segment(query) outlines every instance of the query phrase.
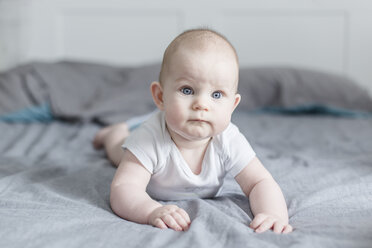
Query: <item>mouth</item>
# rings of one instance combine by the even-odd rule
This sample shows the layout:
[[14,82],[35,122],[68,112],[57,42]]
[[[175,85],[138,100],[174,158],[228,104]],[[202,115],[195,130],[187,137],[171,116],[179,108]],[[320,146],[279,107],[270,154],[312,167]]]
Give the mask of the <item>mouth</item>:
[[206,120],[198,119],[192,119],[188,121],[195,122],[208,122]]

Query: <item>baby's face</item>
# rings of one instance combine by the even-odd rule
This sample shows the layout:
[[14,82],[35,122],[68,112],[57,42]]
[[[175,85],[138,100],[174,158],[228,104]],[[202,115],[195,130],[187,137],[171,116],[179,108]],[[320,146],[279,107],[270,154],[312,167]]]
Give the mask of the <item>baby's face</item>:
[[240,100],[240,95],[236,93],[237,89],[238,73],[238,65],[235,56],[231,50],[227,49],[220,49],[212,48],[202,52],[198,52],[194,49],[184,48],[177,51],[173,54],[165,76],[163,82],[163,108],[168,129],[172,136],[192,141],[207,139],[221,132],[226,129],[230,122],[232,113]]

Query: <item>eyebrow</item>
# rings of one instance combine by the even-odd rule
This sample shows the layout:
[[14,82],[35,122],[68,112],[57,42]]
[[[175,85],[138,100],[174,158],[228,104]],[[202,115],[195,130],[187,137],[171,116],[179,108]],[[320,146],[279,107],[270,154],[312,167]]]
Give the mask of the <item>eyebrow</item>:
[[[234,86],[230,87],[224,86],[219,86],[215,88],[215,90],[219,90],[225,92],[229,92],[230,90],[234,92],[235,93],[237,93],[237,88],[236,90]],[[176,83],[182,83],[183,81],[187,81],[191,83],[192,83],[196,80],[191,79],[193,78],[182,77],[177,79],[176,78]],[[178,85],[177,86],[178,88]]]
[[196,80],[192,77],[182,77],[178,78],[175,80],[176,82],[187,81],[194,81]]

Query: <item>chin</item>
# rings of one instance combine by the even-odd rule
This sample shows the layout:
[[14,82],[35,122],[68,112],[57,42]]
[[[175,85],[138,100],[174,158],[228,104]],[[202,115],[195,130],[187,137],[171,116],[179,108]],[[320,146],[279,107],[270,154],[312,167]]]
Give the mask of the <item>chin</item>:
[[205,128],[202,130],[181,130],[183,131],[179,130],[180,131],[175,133],[177,133],[185,139],[189,140],[190,141],[199,141],[207,139],[213,136],[213,132],[209,129],[210,130],[205,130]]
[[199,141],[210,138],[212,136],[210,135],[199,135],[196,134],[192,135],[188,135],[188,139],[191,140],[195,141]]

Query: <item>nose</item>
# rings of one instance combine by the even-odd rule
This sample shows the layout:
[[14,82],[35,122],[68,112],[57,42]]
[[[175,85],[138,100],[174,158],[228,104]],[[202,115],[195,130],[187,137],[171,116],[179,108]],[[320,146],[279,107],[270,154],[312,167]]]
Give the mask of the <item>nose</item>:
[[195,99],[193,103],[192,108],[194,110],[209,111],[209,106],[208,108],[207,100],[202,96],[197,96],[199,97],[195,97]]

